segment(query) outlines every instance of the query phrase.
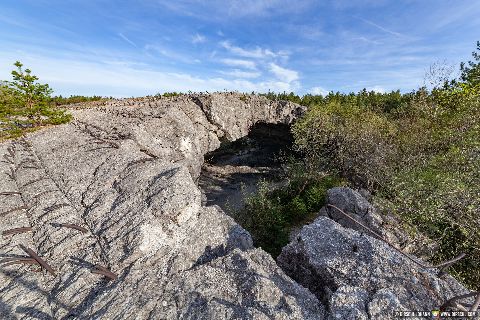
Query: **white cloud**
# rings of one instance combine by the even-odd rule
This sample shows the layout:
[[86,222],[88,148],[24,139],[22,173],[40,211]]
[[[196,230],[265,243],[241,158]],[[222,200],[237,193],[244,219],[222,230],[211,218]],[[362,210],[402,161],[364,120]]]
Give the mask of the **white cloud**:
[[227,71],[220,71],[220,73],[225,75],[232,76],[238,78],[257,78],[261,76],[261,74],[260,72],[252,71],[244,71],[237,69],[233,69],[235,70]]
[[247,60],[235,59],[223,59],[220,61],[224,64],[235,67],[241,67],[253,70],[256,70],[256,66],[255,62]]
[[373,91],[379,93],[385,93],[386,91],[383,87],[379,86],[372,86],[374,87],[369,87],[365,89],[368,91]]
[[277,54],[273,53],[271,50],[267,49],[263,49],[257,46],[255,49],[251,50],[244,49],[236,46],[234,46],[228,41],[223,41],[219,44],[233,54],[239,56],[249,58],[260,59],[270,57],[276,57]]
[[196,33],[194,37],[193,35],[192,42],[193,44],[202,43],[204,43],[206,41],[206,37],[197,33],[197,35]]
[[285,81],[289,83],[298,80],[299,78],[298,72],[293,70],[287,69],[279,66],[274,63],[270,63],[270,71],[279,79]]
[[318,86],[316,87],[312,87],[309,92],[315,95],[320,95],[324,96],[328,95],[329,91],[323,88],[323,87]]

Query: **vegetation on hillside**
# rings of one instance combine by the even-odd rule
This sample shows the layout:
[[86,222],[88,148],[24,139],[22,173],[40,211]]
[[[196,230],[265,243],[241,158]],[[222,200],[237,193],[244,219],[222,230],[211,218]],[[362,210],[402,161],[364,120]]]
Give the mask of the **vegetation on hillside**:
[[[446,81],[431,90],[425,88],[406,94],[398,92],[381,93],[362,91],[356,94],[329,93],[326,97],[308,95],[301,97],[292,94],[267,94],[268,98],[289,100],[308,106],[308,112],[292,128],[297,150],[303,154],[305,177],[314,172],[346,179],[351,186],[366,188],[373,194],[376,203],[401,218],[413,238],[421,235],[437,248],[430,256],[431,263],[443,262],[463,252],[468,256],[451,268],[451,273],[470,287],[479,289],[480,275],[480,41],[472,61],[462,64],[460,79]],[[243,216],[252,216],[245,226],[249,228],[257,243],[275,255],[279,252],[277,242],[283,243],[290,225],[303,218],[304,209],[317,210],[317,206],[308,208],[300,192],[290,184],[286,188],[272,192],[261,189],[258,195],[250,197]],[[300,214],[287,224],[283,216],[294,216],[294,213],[282,214],[292,208]],[[314,202],[320,204],[326,193],[318,191]],[[280,202],[278,193],[283,194]]]

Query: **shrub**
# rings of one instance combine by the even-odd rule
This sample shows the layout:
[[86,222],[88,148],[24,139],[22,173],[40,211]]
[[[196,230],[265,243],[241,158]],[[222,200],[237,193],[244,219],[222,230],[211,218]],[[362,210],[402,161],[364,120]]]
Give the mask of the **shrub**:
[[299,173],[300,168],[305,166],[291,163],[289,167],[295,167],[296,172],[290,171],[286,171],[289,175],[288,184],[278,189],[274,189],[265,181],[260,182],[257,193],[246,197],[244,208],[235,213],[236,219],[244,228],[250,232],[256,245],[261,247],[275,257],[279,255],[282,248],[288,243],[290,231],[295,227],[300,227],[305,224],[311,222],[325,202],[326,193],[328,189],[343,184],[338,178],[332,176],[316,175],[308,175],[306,171]]
[[395,126],[383,115],[353,104],[342,104],[338,102],[330,102],[326,105],[312,106],[304,117],[293,126],[292,130],[298,150],[304,154],[309,162],[321,164],[320,171],[329,170],[348,178],[357,184],[367,188],[375,188],[381,185],[390,173],[386,170],[389,166],[396,152],[391,142],[396,131]]

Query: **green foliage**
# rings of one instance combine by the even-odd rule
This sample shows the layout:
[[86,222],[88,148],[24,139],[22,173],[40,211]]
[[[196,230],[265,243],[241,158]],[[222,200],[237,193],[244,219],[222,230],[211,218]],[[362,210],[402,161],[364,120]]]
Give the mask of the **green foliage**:
[[248,96],[244,94],[240,97],[240,100],[246,103],[248,102]]
[[264,249],[275,257],[279,255],[282,249],[289,241],[289,234],[292,228],[301,226],[312,221],[319,209],[324,205],[327,189],[343,184],[340,180],[332,176],[309,174],[304,170],[306,166],[290,162],[289,183],[282,188],[274,189],[265,181],[261,182],[257,193],[246,197],[246,206],[236,214],[236,218],[242,226],[250,232],[256,245]]
[[389,93],[380,93],[373,91],[368,91],[365,89],[356,94],[354,93],[347,94],[330,92],[327,96],[307,94],[303,96],[298,96],[292,92],[288,94],[286,92],[277,94],[270,92],[262,95],[272,100],[281,100],[290,101],[305,106],[318,106],[327,105],[331,103],[349,104],[353,104],[360,107],[365,107],[369,108],[373,111],[382,112],[384,111],[389,112],[398,108],[410,101],[412,96],[411,94],[403,95],[398,91],[393,91]]
[[175,97],[181,95],[181,93],[175,92],[166,92],[160,96],[165,97]]
[[62,110],[58,110],[51,105],[52,98],[50,96],[52,92],[48,84],[41,84],[37,82],[38,77],[32,74],[30,69],[23,69],[23,65],[18,60],[15,64],[16,70],[12,71],[13,81],[0,81],[0,139],[6,139],[16,137],[27,131],[31,131],[38,127],[46,125],[64,123],[69,121],[72,118]]
[[451,272],[471,288],[479,289],[480,274],[480,88],[478,81],[479,55],[474,53],[475,62],[470,62],[468,68],[463,64],[461,80],[447,83],[441,88],[434,88],[430,93],[423,88],[405,95],[397,93],[383,94],[373,94],[363,91],[354,96],[350,95],[331,94],[325,98],[324,102],[310,107],[304,117],[296,123],[292,129],[297,147],[305,156],[307,163],[322,164],[315,167],[320,170],[338,174],[354,185],[364,187],[374,193],[379,203],[388,203],[387,207],[401,218],[409,230],[414,230],[416,235],[426,236],[439,247],[430,260],[435,263],[451,259],[462,251],[468,256],[451,268]]
[[7,86],[11,89],[12,95],[11,103],[13,107],[29,118],[32,119],[36,117],[38,119],[41,112],[47,104],[47,100],[48,100],[52,91],[47,84],[43,84],[37,83],[38,77],[32,75],[30,69],[23,70],[23,65],[18,61],[14,64],[17,68],[17,70],[12,71],[13,81],[6,81]]
[[480,87],[480,41],[477,41],[477,46],[476,51],[472,52],[472,56],[474,61],[470,61],[467,63],[461,63],[461,80],[471,86],[475,86]]
[[106,98],[99,96],[88,96],[72,95],[68,97],[64,97],[60,95],[61,96],[56,96],[49,99],[49,104],[52,106],[58,106],[71,104],[75,104],[88,102],[99,101],[106,99]]
[[294,125],[292,129],[298,150],[305,154],[309,162],[321,164],[320,170],[329,170],[348,178],[358,185],[369,188],[375,188],[382,184],[388,174],[383,168],[388,167],[395,152],[391,146],[391,142],[396,130],[385,115],[374,112],[367,108],[350,103],[341,103],[334,100],[324,105],[310,107],[305,117]]

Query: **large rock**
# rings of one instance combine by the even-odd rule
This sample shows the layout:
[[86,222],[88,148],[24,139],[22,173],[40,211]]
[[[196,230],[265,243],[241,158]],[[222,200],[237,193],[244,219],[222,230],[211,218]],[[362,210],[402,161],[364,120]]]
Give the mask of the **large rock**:
[[390,319],[394,317],[393,311],[427,311],[436,309],[448,299],[469,291],[450,276],[439,277],[436,269],[422,267],[398,252],[384,242],[359,231],[344,227],[328,217],[320,216],[311,224],[304,227],[292,243],[284,247],[277,261],[284,271],[299,283],[308,288],[324,303],[331,319]]
[[[326,206],[320,210],[320,215],[326,216],[337,222],[342,226],[362,232],[376,238],[382,238],[399,247],[404,247],[408,240],[406,235],[399,227],[399,223],[396,218],[390,215],[383,215],[366,199],[369,195],[366,190],[357,191],[347,187],[335,187],[327,191],[326,202]],[[350,215],[346,217],[345,213]]]
[[[5,319],[31,318],[40,319],[59,319],[67,317],[82,319],[229,319],[323,319],[324,309],[315,296],[283,273],[268,254],[253,247],[250,235],[216,207],[201,206],[201,195],[196,183],[199,176],[204,154],[219,147],[221,139],[235,139],[248,134],[249,127],[259,121],[269,123],[290,123],[303,108],[291,103],[273,102],[261,97],[227,93],[207,95],[183,96],[168,99],[150,98],[110,101],[103,106],[71,110],[75,118],[71,123],[39,131],[26,138],[0,144],[0,231],[18,227],[33,227],[31,232],[5,236],[0,239],[0,253],[2,257],[26,256],[19,245],[34,249],[55,271],[55,275],[34,272],[38,267],[18,264],[0,266],[0,318]],[[105,277],[90,272],[95,264],[99,264],[118,274],[118,279],[109,281]],[[87,229],[86,233],[60,226],[64,223],[74,224]]]

